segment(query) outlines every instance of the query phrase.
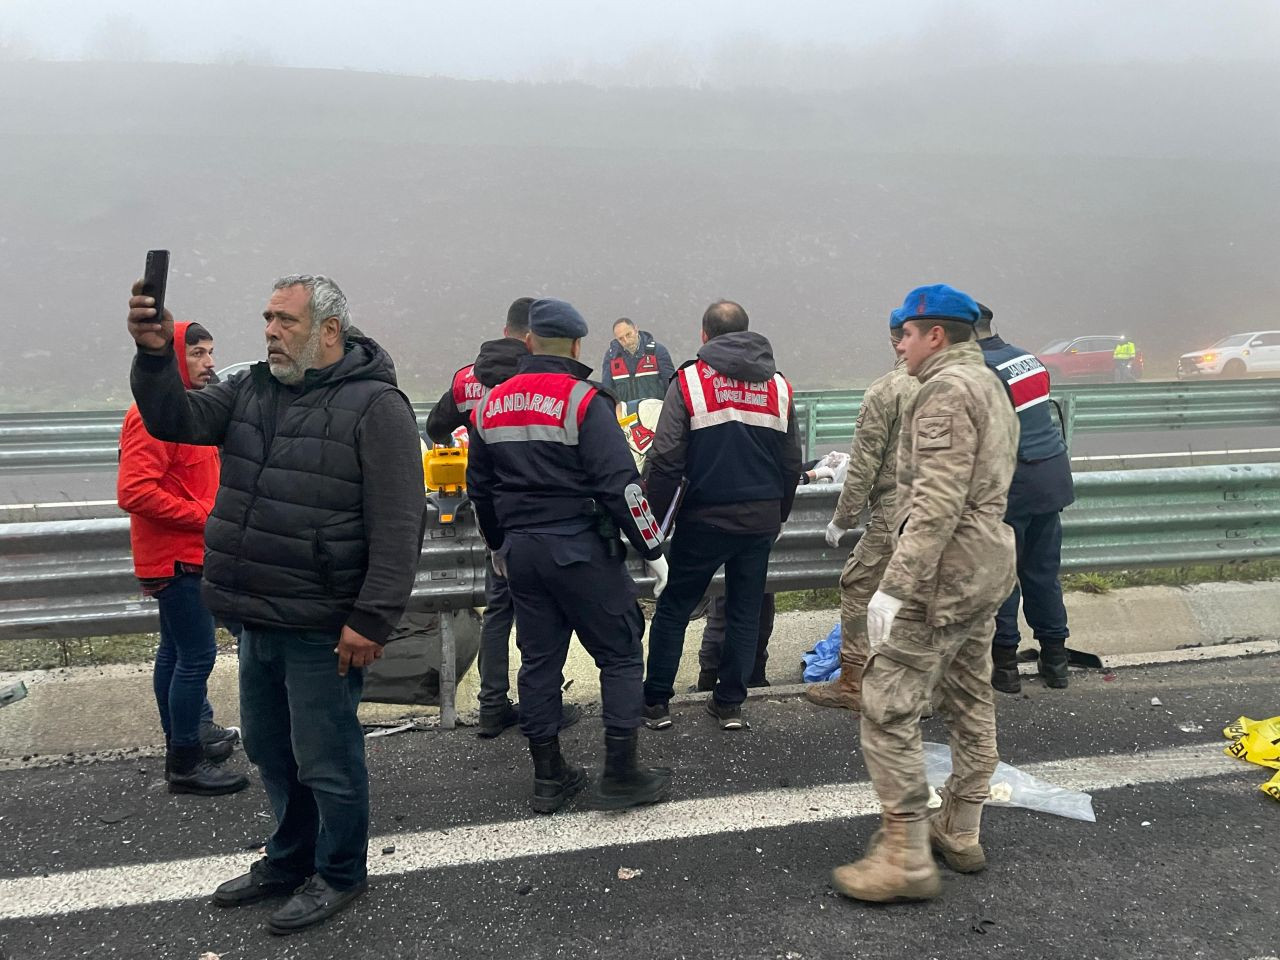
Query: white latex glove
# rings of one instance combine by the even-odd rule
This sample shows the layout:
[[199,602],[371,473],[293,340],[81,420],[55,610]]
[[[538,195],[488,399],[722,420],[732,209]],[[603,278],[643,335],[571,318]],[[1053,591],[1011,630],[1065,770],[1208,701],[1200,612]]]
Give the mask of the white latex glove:
[[869,643],[873,650],[888,641],[891,631],[893,622],[903,605],[903,601],[877,590],[868,604],[867,613],[867,627]]
[[656,579],[653,590],[654,599],[658,599],[668,583],[668,561],[663,555],[655,559],[646,561],[646,565],[649,571]]
[[834,548],[838,546],[841,539],[847,530],[837,525],[832,521],[827,526],[825,533],[825,538],[826,542],[830,547]]
[[835,472],[834,468],[826,466],[817,466],[812,471],[814,481],[833,481],[835,476]]
[[499,552],[491,552],[490,559],[495,572],[503,579],[508,579],[505,553],[499,554]]

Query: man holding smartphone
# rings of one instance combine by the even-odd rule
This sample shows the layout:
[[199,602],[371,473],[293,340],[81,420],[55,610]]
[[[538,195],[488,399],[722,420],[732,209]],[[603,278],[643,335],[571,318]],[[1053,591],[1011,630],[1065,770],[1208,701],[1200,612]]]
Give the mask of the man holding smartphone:
[[215,616],[244,625],[240,638],[240,701],[246,755],[257,765],[278,822],[263,859],[216,890],[213,902],[226,908],[294,894],[269,920],[270,932],[284,934],[307,928],[333,915],[365,890],[369,813],[363,734],[356,714],[364,674],[404,612],[413,584],[423,532],[425,497],[416,420],[408,400],[397,388],[392,359],[376,342],[352,331],[345,295],[331,278],[296,274],[276,280],[264,312],[267,361],[201,391],[185,391],[173,361],[173,319],[138,282],[129,303],[128,328],[137,345],[130,384],[148,432],[164,441],[223,447],[221,482],[206,529],[202,597]]

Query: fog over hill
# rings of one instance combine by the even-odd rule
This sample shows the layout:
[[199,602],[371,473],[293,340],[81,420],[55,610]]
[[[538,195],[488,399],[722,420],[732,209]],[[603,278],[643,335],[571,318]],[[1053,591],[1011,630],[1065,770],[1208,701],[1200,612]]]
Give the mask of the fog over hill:
[[579,305],[593,327],[583,358],[597,365],[614,317],[630,315],[684,359],[697,347],[700,311],[718,296],[741,300],[798,387],[860,385],[886,367],[885,317],[917,283],[950,281],[993,306],[1003,333],[1033,349],[1059,334],[1125,332],[1137,337],[1156,366],[1229,332],[1280,324],[1280,66],[1244,64],[1004,65],[917,76],[898,70],[844,92],[599,88],[576,84],[514,84],[252,66],[12,62],[0,64],[0,270],[5,296],[0,328],[0,406],[49,408],[127,403],[131,345],[123,324],[125,299],[149,246],[173,250],[169,299],[180,317],[201,320],[214,331],[222,363],[262,354],[260,313],[274,276],[292,272],[328,272],[347,290],[356,322],[393,352],[403,385],[414,398],[434,398],[480,340],[498,335],[508,302],[520,295],[564,297]]

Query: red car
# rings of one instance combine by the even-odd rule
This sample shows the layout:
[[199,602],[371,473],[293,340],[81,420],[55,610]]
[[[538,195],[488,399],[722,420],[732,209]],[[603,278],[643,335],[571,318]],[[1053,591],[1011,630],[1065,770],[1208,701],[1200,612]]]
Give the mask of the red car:
[[[1117,380],[1114,359],[1114,350],[1117,345],[1126,341],[1125,337],[1113,335],[1094,335],[1054,341],[1038,352],[1038,358],[1049,371],[1052,383],[1082,382],[1113,382]],[[1132,360],[1130,380],[1140,379],[1143,367],[1143,358],[1140,350]]]

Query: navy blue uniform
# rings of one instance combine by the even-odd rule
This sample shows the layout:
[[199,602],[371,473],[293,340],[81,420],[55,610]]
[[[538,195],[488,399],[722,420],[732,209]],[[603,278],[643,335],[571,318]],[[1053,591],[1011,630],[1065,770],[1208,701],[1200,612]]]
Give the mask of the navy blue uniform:
[[518,679],[522,732],[534,741],[556,736],[561,721],[563,672],[571,631],[576,633],[600,670],[603,716],[605,727],[627,732],[641,725],[644,621],[636,600],[638,589],[625,568],[621,544],[610,545],[600,532],[602,514],[624,533],[647,560],[660,556],[660,537],[639,488],[639,476],[616,417],[614,399],[585,380],[590,368],[569,358],[535,355],[520,359],[517,375],[488,392],[474,413],[466,481],[483,536],[498,558],[505,561],[516,613],[517,641],[523,659]]
[[1063,642],[1069,635],[1059,576],[1061,557],[1061,510],[1075,501],[1069,455],[1062,433],[1050,414],[1048,372],[1035,356],[994,336],[979,341],[986,363],[1004,383],[1021,422],[1018,462],[1010,490],[1005,520],[1014,530],[1016,539],[1018,584],[997,613],[994,644],[1016,648],[1019,643],[1018,616],[1019,602],[1037,641]]

